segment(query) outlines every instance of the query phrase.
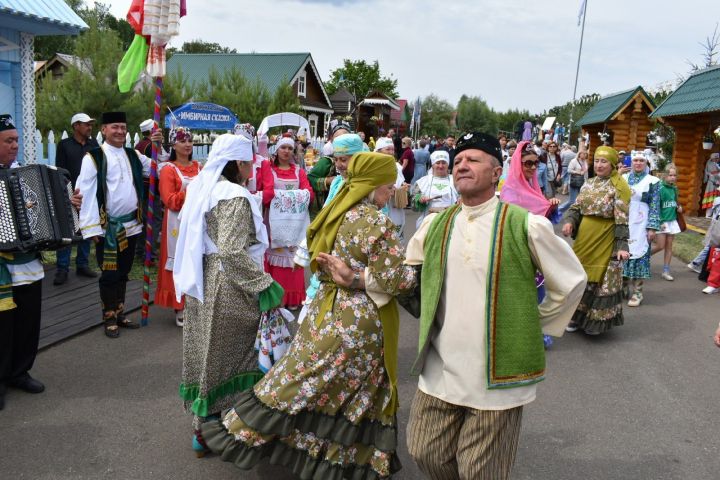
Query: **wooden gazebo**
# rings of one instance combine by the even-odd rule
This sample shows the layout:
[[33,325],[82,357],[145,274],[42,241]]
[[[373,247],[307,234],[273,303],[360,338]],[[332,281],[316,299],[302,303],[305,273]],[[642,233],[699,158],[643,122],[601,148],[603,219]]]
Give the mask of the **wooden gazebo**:
[[609,95],[602,98],[578,121],[578,125],[589,133],[591,147],[589,153],[589,161],[591,161],[594,149],[601,144],[600,136],[603,132],[611,134],[612,147],[619,151],[623,150],[627,152],[645,148],[647,135],[653,128],[655,122],[647,117],[655,110],[655,104],[642,87],[639,86],[633,89]]
[[702,139],[720,125],[720,65],[699,71],[690,76],[669,96],[665,99],[651,115],[652,119],[658,119],[675,130],[675,141],[673,153],[673,162],[678,168],[678,180],[679,200],[686,212],[692,214],[700,214],[700,203],[703,191],[703,173],[705,165],[711,153],[719,151],[717,139],[711,150],[703,150]]

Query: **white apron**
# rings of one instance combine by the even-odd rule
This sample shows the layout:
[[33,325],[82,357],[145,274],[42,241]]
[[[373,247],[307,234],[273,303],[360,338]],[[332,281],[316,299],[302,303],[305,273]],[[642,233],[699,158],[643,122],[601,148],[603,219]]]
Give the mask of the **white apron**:
[[[294,248],[281,247],[279,248],[268,248],[266,252],[266,257],[269,264],[273,266],[289,268],[293,267]],[[298,165],[291,165],[291,168],[294,169],[295,179],[283,179],[278,177],[274,169],[271,166],[270,170],[273,176],[274,186],[274,190],[296,190],[300,188],[299,169]],[[272,229],[270,228],[269,213],[269,209],[265,208],[264,219],[268,229],[268,234],[272,243]]]
[[[639,183],[630,186],[631,192],[631,199],[629,207],[629,241],[630,259],[635,259],[642,258],[647,252],[649,247],[649,243],[647,239],[647,227],[649,212],[649,205],[642,201],[643,194],[648,194],[651,185],[659,181],[656,177],[647,174]],[[629,174],[626,174],[622,176],[628,181]]]
[[[180,228],[179,211],[173,211],[168,208],[165,213],[167,224],[167,238],[165,239],[167,250],[167,259],[164,268],[168,271],[172,271],[174,267],[174,261],[179,230]],[[167,166],[163,168],[171,167],[175,170],[181,181],[181,191],[185,191],[190,183],[195,177],[190,177],[183,175],[180,169],[171,162],[167,162]],[[198,172],[200,171],[201,167],[199,167]]]

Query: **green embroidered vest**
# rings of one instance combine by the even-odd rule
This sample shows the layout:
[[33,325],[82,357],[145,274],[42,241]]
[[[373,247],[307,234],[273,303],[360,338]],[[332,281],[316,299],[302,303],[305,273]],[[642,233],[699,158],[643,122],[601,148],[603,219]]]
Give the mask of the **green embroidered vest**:
[[[486,344],[488,389],[494,389],[518,387],[538,382],[544,379],[545,356],[540,323],[535,278],[536,270],[528,246],[527,211],[519,207],[500,202],[496,210],[490,235],[491,241],[487,282],[479,287],[486,296],[486,312],[467,312],[467,318],[479,317],[476,321],[484,321],[487,329]],[[421,373],[430,343],[431,330],[436,327],[435,320],[438,304],[443,287],[449,246],[455,219],[462,208],[457,205],[442,212],[430,225],[424,244],[424,260],[421,282],[421,305],[419,353],[413,368],[413,374]],[[457,321],[461,319],[446,319],[446,321]]]
[[[100,148],[95,148],[88,152],[94,160],[97,172],[97,182],[96,195],[98,206],[101,226],[105,228],[107,221],[107,216],[105,204],[107,196],[107,185],[106,181],[107,173],[107,160],[104,151]],[[134,149],[125,147],[124,149],[128,157],[130,163],[133,179],[138,201],[137,220],[142,223],[143,219],[142,207],[144,198],[143,169],[143,165]]]

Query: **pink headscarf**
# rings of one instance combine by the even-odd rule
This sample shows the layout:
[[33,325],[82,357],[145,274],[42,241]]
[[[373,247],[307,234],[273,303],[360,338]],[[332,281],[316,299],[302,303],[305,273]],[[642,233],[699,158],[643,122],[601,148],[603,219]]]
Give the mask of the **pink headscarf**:
[[[500,200],[524,208],[530,212],[538,215],[547,216],[551,207],[550,203],[544,196],[539,186],[536,169],[531,183],[527,181],[523,172],[522,163],[522,154],[529,145],[532,150],[532,143],[527,141],[521,141],[512,156],[510,166],[510,170],[500,193]],[[534,149],[531,153],[535,154]]]

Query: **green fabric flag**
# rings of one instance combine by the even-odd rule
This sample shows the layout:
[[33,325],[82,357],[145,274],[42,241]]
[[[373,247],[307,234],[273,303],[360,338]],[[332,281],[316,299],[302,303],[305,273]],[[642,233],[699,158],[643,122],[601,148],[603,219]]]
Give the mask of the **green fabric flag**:
[[144,37],[136,34],[131,45],[118,66],[117,72],[118,74],[118,88],[121,93],[126,93],[130,91],[137,80],[140,74],[146,65],[149,47]]

